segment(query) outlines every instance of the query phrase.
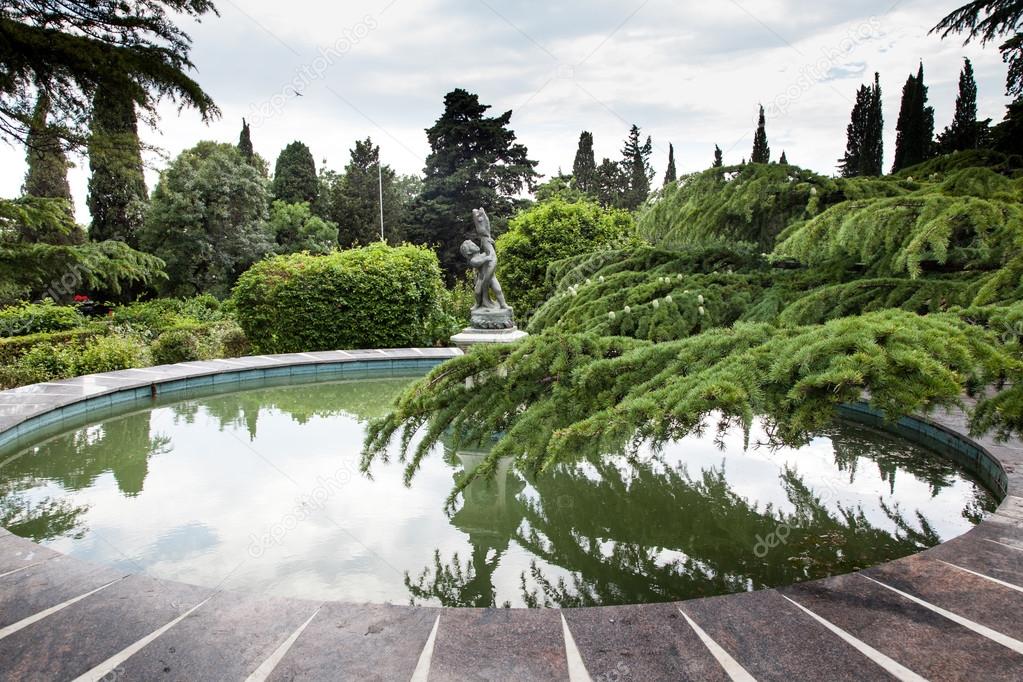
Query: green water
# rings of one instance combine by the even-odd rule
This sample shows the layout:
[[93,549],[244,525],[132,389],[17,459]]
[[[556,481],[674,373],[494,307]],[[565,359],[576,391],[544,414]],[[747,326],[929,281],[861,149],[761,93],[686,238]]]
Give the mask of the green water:
[[856,424],[838,422],[801,449],[773,449],[755,444],[766,436],[756,427],[745,450],[742,432],[682,440],[632,458],[613,456],[580,460],[534,480],[504,465],[494,481],[474,483],[453,510],[443,503],[460,471],[477,465],[484,453],[440,451],[429,456],[410,488],[403,486],[400,463],[375,463],[371,479],[358,471],[365,419],[382,414],[408,378],[278,386],[148,405],[76,428],[0,458],[0,525],[60,551],[135,572],[202,585],[303,598],[461,606],[523,606],[605,604],[665,601],[775,586],[840,573],[909,554],[965,532],[996,506],[992,496],[966,474],[934,453]]

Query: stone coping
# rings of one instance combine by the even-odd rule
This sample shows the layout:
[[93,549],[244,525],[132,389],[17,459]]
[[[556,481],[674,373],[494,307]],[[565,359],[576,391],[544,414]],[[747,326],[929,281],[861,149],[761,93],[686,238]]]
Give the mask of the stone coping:
[[[60,554],[0,529],[0,679],[236,679],[240,680],[433,679],[703,680],[806,679],[1023,679],[1023,442],[968,437],[966,415],[958,409],[905,418],[892,426],[866,405],[844,406],[842,416],[898,431],[901,436],[943,449],[1003,497],[997,511],[967,533],[921,553],[849,574],[778,588],[673,603],[546,610],[443,608],[315,602],[219,590],[136,575]],[[183,363],[79,377],[0,392],[0,447],[139,399],[177,392],[292,376],[369,377],[403,368],[418,372],[462,353],[456,349],[393,349],[303,353]]]

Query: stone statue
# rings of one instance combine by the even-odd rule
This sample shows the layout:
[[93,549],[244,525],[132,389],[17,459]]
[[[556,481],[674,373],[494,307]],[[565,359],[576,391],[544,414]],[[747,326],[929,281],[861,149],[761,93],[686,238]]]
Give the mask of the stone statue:
[[475,272],[475,304],[471,312],[471,328],[487,330],[514,329],[513,310],[507,305],[502,288],[496,276],[497,256],[491,231],[490,221],[483,208],[473,209],[473,220],[480,244],[470,240],[465,240],[459,249]]

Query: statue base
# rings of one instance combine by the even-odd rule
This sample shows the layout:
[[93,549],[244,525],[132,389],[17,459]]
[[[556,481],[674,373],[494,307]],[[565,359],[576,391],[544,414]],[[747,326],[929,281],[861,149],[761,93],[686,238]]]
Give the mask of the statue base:
[[515,329],[515,325],[513,315],[513,310],[511,307],[501,308],[496,308],[476,307],[471,310],[470,317],[470,328],[482,330],[498,330]]
[[527,337],[528,333],[513,327],[509,329],[480,329],[470,326],[452,337],[450,341],[464,352],[472,346],[480,344],[497,344],[512,343]]

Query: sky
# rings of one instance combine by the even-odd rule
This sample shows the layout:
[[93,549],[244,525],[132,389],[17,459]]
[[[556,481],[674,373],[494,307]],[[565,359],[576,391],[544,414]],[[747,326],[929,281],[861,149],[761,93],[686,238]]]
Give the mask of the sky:
[[[272,164],[283,147],[296,139],[307,143],[319,165],[342,170],[355,140],[370,136],[381,148],[382,160],[401,173],[421,173],[429,148],[424,132],[442,112],[444,94],[459,86],[477,94],[493,115],[512,109],[511,127],[545,176],[570,171],[580,131],[593,131],[598,164],[604,155],[616,159],[631,124],[653,137],[654,187],[661,184],[671,142],[680,174],[709,167],[717,143],[729,164],[750,156],[759,103],[767,111],[767,132],[773,158],[785,151],[789,162],[831,175],[845,147],[845,131],[857,88],[880,72],[884,103],[886,168],[891,164],[902,84],[922,59],[938,132],[951,120],[963,57],[972,59],[978,84],[978,117],[1001,120],[1008,99],[1004,96],[1005,67],[995,46],[963,45],[961,38],[940,39],[928,29],[964,0],[865,0],[853,3],[788,0],[724,0],[698,3],[663,0],[602,1],[382,0],[328,3],[309,0],[216,0],[220,15],[180,23],[193,39],[194,77],[216,101],[223,115],[207,126],[196,112],[163,102],[159,124],[141,131],[143,142],[157,149],[145,155],[150,189],[169,160],[202,139],[236,143],[243,116],[251,122],[254,149]],[[0,196],[17,196],[25,176],[24,149],[0,144]],[[86,223],[87,159],[74,157],[70,176],[79,221]]]

